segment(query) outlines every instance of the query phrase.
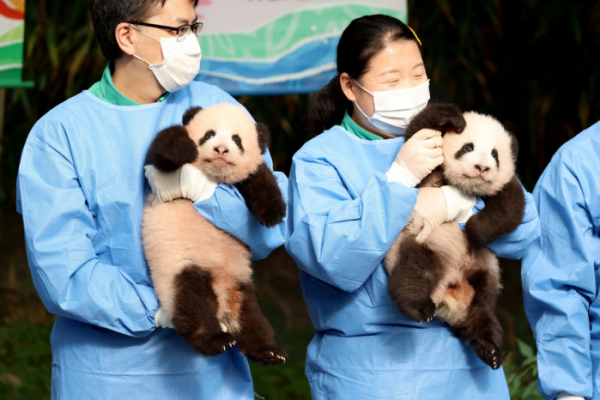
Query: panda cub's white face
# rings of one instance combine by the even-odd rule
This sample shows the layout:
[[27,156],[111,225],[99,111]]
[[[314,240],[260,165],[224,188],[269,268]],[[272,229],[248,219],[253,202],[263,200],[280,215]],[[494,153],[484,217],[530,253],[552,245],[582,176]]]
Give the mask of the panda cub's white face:
[[263,160],[258,140],[258,133],[254,122],[245,110],[238,106],[230,104],[219,104],[200,111],[194,117],[186,126],[190,137],[198,147],[198,157],[193,164],[213,179],[217,181],[232,184],[242,181],[256,170]]
[[491,196],[500,191],[512,178],[515,172],[515,161],[511,147],[512,141],[511,136],[495,118],[473,112],[463,114],[466,121],[466,128],[461,134],[449,133],[445,134],[443,139],[444,175],[450,184],[459,188],[468,194],[475,196]]

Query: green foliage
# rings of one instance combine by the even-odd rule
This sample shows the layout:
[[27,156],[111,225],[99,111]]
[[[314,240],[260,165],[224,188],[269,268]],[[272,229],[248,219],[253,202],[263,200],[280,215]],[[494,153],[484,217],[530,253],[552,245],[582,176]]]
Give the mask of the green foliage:
[[295,362],[273,367],[264,367],[255,364],[251,364],[251,370],[254,383],[254,388],[255,392],[258,396],[263,397],[267,400],[308,400],[311,398],[309,385],[304,373],[304,359]]
[[27,319],[23,319],[5,326],[0,326],[0,398],[5,400],[28,399],[50,399],[51,351],[49,344],[50,328],[37,326]]
[[504,368],[510,391],[511,400],[542,400],[543,398],[539,392],[537,386],[537,373],[538,375],[537,359],[534,348],[518,338],[517,342],[520,354],[516,356],[513,352],[507,356],[504,363]]

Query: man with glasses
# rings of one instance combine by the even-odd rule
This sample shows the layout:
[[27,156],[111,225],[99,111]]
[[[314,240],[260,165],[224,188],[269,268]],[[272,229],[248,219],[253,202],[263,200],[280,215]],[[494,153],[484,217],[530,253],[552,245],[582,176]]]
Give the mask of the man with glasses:
[[[194,10],[195,0],[91,0],[91,14],[97,38],[109,63],[99,83],[55,108],[38,121],[30,133],[23,151],[17,184],[19,212],[23,215],[29,264],[36,289],[48,310],[58,316],[52,332],[52,399],[254,399],[253,388],[247,360],[235,347],[216,357],[205,357],[195,352],[177,335],[161,312],[144,258],[140,232],[143,206],[150,189],[144,177],[145,154],[156,133],[167,126],[180,123],[184,112],[191,106],[207,107],[224,102],[238,104],[233,98],[214,86],[191,81],[198,72],[201,53],[197,38],[202,28]],[[186,182],[203,178],[183,173],[151,180],[152,187],[159,187],[163,200],[177,197],[206,198],[194,204],[198,211],[210,221],[248,244],[255,259],[264,258],[284,241],[284,225],[269,229],[261,226],[249,212],[235,188],[206,185],[208,192]],[[277,174],[283,194],[287,192],[285,175]],[[270,167],[272,162],[268,153],[265,160]],[[155,178],[153,169],[149,169],[149,178]]]

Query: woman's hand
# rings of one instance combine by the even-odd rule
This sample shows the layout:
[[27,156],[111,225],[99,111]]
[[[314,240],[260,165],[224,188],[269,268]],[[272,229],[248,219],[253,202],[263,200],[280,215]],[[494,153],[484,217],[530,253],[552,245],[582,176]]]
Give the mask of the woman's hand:
[[422,129],[412,137],[401,147],[395,160],[398,165],[408,170],[419,182],[433,171],[437,166],[442,164],[444,160],[441,147],[443,143],[440,131],[428,129]]
[[441,188],[431,188],[428,187],[419,189],[418,198],[408,223],[408,228],[417,235],[416,242],[423,243],[433,230],[445,222],[447,215],[447,207],[444,193]]
[[465,195],[461,190],[451,186],[443,186],[440,188],[420,188],[416,204],[410,217],[408,225],[411,230],[418,235],[416,240],[420,243],[424,242],[435,228],[448,221],[453,221],[464,223],[471,217],[473,208],[476,202],[476,197]]

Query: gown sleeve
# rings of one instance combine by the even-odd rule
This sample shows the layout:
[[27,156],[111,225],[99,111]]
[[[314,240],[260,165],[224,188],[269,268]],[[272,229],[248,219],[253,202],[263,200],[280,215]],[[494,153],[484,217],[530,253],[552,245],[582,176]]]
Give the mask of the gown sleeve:
[[[257,260],[266,258],[273,250],[283,245],[285,241],[286,227],[286,218],[278,225],[271,228],[267,228],[261,225],[247,207],[244,199],[235,186],[219,183],[213,196],[205,200],[195,203],[196,210],[211,223],[235,237],[250,247],[252,254],[252,259]],[[235,99],[225,92],[213,86],[211,90],[211,104],[228,103],[243,107]],[[286,175],[280,172],[274,172],[276,179],[284,200],[287,204],[288,181]],[[269,151],[267,150],[262,158],[271,171],[273,170],[273,162]]]
[[[116,266],[100,262],[95,252],[92,241],[98,233],[95,219],[86,202],[72,159],[65,146],[53,146],[33,137],[26,144],[22,154],[17,183],[18,211],[23,215],[27,256],[34,284],[44,305],[53,314],[91,324],[130,336],[145,336],[154,330],[154,314],[159,306],[153,287],[139,284]],[[37,129],[56,129],[50,125],[38,124]]]
[[[487,246],[500,257],[504,258],[517,260],[522,258],[526,252],[539,237],[539,219],[537,209],[532,194],[523,189],[526,202],[523,218],[516,230],[499,238]],[[484,201],[477,197],[477,201],[473,209],[473,215],[482,210],[485,206]],[[466,223],[459,223],[460,229],[464,229]]]
[[[194,204],[198,212],[210,222],[227,232],[250,247],[252,254],[252,259],[257,260],[266,258],[273,250],[283,245],[285,240],[287,216],[276,226],[269,228],[262,226],[247,207],[244,199],[236,187],[220,183],[216,187],[214,195],[207,199]],[[288,180],[284,173],[274,172],[280,190],[287,205]],[[268,151],[264,156],[266,165],[272,170],[272,162]]]
[[377,172],[369,179],[361,195],[353,199],[335,168],[330,164],[322,160],[304,160],[295,157],[290,175],[288,218],[288,238],[286,242],[286,250],[296,261],[301,270],[339,289],[349,292],[355,291],[370,277],[408,221],[416,202],[418,190],[395,182],[389,182],[385,174]]
[[561,391],[588,398],[592,396],[593,389],[592,370],[592,361],[590,353],[590,322],[589,309],[596,297],[597,285],[595,271],[599,267],[600,241],[590,214],[589,197],[584,194],[582,180],[586,180],[586,172],[564,165],[556,155],[538,183],[534,192],[540,215],[541,235],[524,257],[522,275],[525,309],[536,340],[538,349],[539,387],[542,394],[548,399],[553,398]]

